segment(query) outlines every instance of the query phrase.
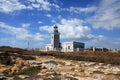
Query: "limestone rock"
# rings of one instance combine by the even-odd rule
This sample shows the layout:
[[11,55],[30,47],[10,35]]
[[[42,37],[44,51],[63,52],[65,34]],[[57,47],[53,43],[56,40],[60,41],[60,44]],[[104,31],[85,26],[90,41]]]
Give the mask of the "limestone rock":
[[113,73],[116,74],[120,75],[120,68],[116,68],[118,67],[114,68],[113,69]]
[[84,62],[85,66],[92,66],[97,64],[94,62],[85,62],[85,64]]
[[14,77],[12,77],[2,76],[1,75],[0,80],[14,80]]
[[22,79],[29,78],[29,76],[27,75],[19,75],[18,77]]
[[57,62],[49,61],[42,63],[42,66],[48,68],[49,70],[52,69],[56,69],[58,66]]
[[68,66],[72,65],[72,63],[70,62],[66,62],[65,65]]

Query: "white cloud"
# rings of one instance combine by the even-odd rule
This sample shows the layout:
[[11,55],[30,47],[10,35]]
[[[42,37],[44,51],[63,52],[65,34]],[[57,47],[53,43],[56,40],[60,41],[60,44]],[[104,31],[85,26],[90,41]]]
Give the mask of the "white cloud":
[[45,10],[50,11],[52,9],[50,8],[54,8],[58,9],[60,7],[56,4],[48,2],[50,1],[44,0],[36,0],[36,3],[33,4],[33,7],[37,8],[39,10]]
[[14,35],[18,38],[19,38],[23,39],[31,36],[29,34],[28,31],[23,28],[17,28],[4,24],[6,23],[0,22],[0,27],[6,30],[6,32],[8,32],[13,35]]
[[42,34],[38,33],[32,34],[26,29],[22,27],[18,27],[20,28],[8,25],[3,22],[0,22],[0,28],[4,29],[5,31],[6,29],[6,32],[14,36],[19,39],[22,39],[27,40],[31,39],[35,41],[41,41],[45,38],[44,37]]
[[72,6],[68,8],[62,8],[57,10],[60,11],[68,11],[68,12],[80,14],[81,13],[88,13],[96,11],[97,7],[95,6],[82,7],[74,7]]
[[68,10],[68,11],[77,13],[86,12],[84,13],[92,12],[96,10],[96,7],[94,6],[90,6],[92,7],[87,7],[83,8],[79,7],[70,7]]
[[36,0],[44,10],[50,10],[50,8],[51,4],[48,2],[44,0]]
[[63,19],[61,20],[61,24],[57,25],[61,27],[60,28],[61,34],[63,38],[81,38],[85,37],[89,34],[90,30],[90,28],[86,26],[83,26],[82,23],[84,21],[77,19],[73,19],[69,20]]
[[37,4],[33,3],[31,4],[33,8],[40,8],[40,4]]
[[45,16],[50,17],[48,18],[53,17],[49,14],[46,14]]
[[38,21],[38,24],[42,24],[43,22],[42,21]]
[[56,21],[54,20],[50,21],[53,23],[56,23]]
[[4,12],[7,13],[19,10],[26,9],[27,7],[19,2],[17,1],[19,0],[0,0],[0,12]]
[[89,18],[88,21],[93,24],[94,28],[103,28],[109,30],[116,28],[120,28],[120,1],[118,0],[102,0],[98,7],[97,11],[96,11],[94,16]]
[[41,10],[45,10],[49,11],[53,8],[57,9],[58,8],[60,7],[56,4],[52,3],[51,3],[45,0],[35,0],[37,1],[33,0],[27,0],[25,5],[25,3],[22,3],[18,0],[0,0],[0,12],[8,13],[12,13],[13,12],[22,10],[27,9],[31,10],[34,9]]
[[118,38],[111,38],[113,39],[103,36],[104,35],[100,35],[96,36],[92,39],[88,41],[86,41],[86,47],[91,47],[91,46],[96,47],[100,48],[99,47],[103,48],[104,46],[104,48],[115,49],[120,49],[120,39]]
[[[59,29],[61,38],[64,39],[80,40],[83,40],[84,41],[86,46],[88,47],[92,46],[97,47],[101,47],[112,48],[112,49],[120,47],[120,42],[119,44],[120,39],[118,40],[115,39],[111,40],[111,39],[106,37],[102,35],[97,35],[91,34],[91,30],[88,26],[84,26],[81,24],[85,23],[81,20],[75,18],[73,19],[68,20],[66,19],[62,19],[60,23],[57,24],[58,28]],[[54,25],[50,26],[42,26],[41,25],[40,30],[44,31],[43,30],[47,31],[51,34]]]
[[22,26],[24,28],[26,28],[30,26],[32,24],[28,23],[23,23]]
[[[113,49],[118,48],[120,47],[120,39],[115,38],[113,39],[106,37],[103,35],[96,35],[91,33],[91,28],[87,26],[85,26],[83,25],[84,21],[79,19],[73,18],[75,19],[61,19],[61,22],[57,24],[60,34],[61,39],[66,39],[71,40],[72,38],[73,42],[75,40],[83,41],[84,42],[86,47],[92,47],[90,46],[99,47],[103,48],[104,47]],[[39,27],[41,31],[45,31],[49,32],[50,35],[51,33],[54,25],[50,26],[41,26]],[[48,39],[50,40],[49,37]]]
[[[90,31],[91,31],[89,27],[88,26],[84,26],[82,25],[83,21],[78,19],[72,19],[68,20],[66,19],[62,19],[60,24],[57,24],[57,25],[59,28],[60,34],[61,32],[61,38],[71,39],[76,38],[74,39],[82,38],[80,39],[85,38],[83,39],[87,38],[85,39],[91,38],[90,35],[91,37]],[[53,28],[53,26],[42,26],[41,25],[40,30],[44,30],[50,32],[50,34]]]
[[43,38],[44,36],[39,33],[36,33],[33,38],[34,40],[38,41],[43,40]]
[[52,32],[53,28],[53,26],[41,26],[39,27],[40,31],[46,31],[50,33]]
[[35,2],[35,0],[26,0],[30,2]]

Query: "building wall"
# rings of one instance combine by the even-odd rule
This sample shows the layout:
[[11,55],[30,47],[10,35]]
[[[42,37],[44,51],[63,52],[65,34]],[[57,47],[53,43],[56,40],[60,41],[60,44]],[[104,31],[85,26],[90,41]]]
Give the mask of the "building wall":
[[65,42],[61,44],[62,50],[60,51],[65,52],[71,52],[80,51],[84,50],[84,43],[76,42]]
[[[83,51],[84,49],[84,43],[74,42],[63,42],[65,43],[61,43],[61,48],[58,49],[62,52],[70,52]],[[46,47],[46,51],[57,51],[57,49],[54,49],[51,44],[47,44]]]
[[60,50],[63,52],[73,52],[74,48],[73,50],[73,43],[69,42],[65,43],[62,43],[61,46],[62,49]]
[[51,44],[47,44],[45,47],[46,51],[52,51],[53,49]]
[[85,48],[84,43],[76,42],[72,43],[74,44],[73,47],[74,47],[74,51],[80,51],[84,50],[84,46]]

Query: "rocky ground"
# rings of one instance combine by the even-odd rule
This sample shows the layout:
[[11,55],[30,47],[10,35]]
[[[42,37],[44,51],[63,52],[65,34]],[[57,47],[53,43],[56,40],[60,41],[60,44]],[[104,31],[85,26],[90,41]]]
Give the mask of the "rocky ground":
[[73,60],[66,60],[57,58],[50,56],[46,56],[42,57],[38,56],[32,56],[36,59],[25,60],[19,57],[17,57],[11,56],[10,61],[14,64],[8,65],[4,64],[0,64],[0,80],[120,80],[120,65],[112,66],[114,65],[109,64],[94,62],[77,61]]

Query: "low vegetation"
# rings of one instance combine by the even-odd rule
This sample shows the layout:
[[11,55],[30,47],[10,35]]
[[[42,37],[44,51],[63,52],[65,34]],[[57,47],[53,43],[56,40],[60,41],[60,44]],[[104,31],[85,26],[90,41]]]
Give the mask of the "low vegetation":
[[104,74],[104,72],[100,71],[93,71],[93,73],[102,74]]
[[21,53],[25,50],[20,48],[15,48],[8,46],[0,46],[0,51],[2,52],[6,52],[17,53]]
[[17,73],[15,74],[20,75],[35,75],[40,72],[40,68],[37,66],[35,67],[29,67],[24,69]]
[[[58,58],[67,59],[72,60],[85,61],[100,62],[105,63],[109,63],[115,65],[120,65],[120,52],[107,52],[109,51],[105,52],[98,52],[100,51],[94,52],[90,51],[84,52],[70,52],[66,53],[60,52],[44,52],[32,50],[24,50],[16,48],[15,48],[11,49],[11,50],[16,51],[22,56],[20,57],[26,58],[24,59],[29,59],[30,58],[34,55],[41,56],[52,56]],[[7,46],[7,49],[3,48],[0,48],[0,50],[6,52],[4,51],[9,52],[5,50],[9,50],[11,52],[10,50]],[[30,57],[26,57],[23,55],[26,55]]]
[[23,54],[28,55],[32,55],[47,56],[52,56],[58,58],[66,59],[71,60],[75,60],[86,61],[90,62],[88,61],[95,62],[107,63],[115,65],[120,65],[120,52],[90,52],[92,51],[86,52],[70,52],[66,53],[60,52],[44,52],[34,51],[34,54],[33,51],[29,51],[29,54],[26,50]]

